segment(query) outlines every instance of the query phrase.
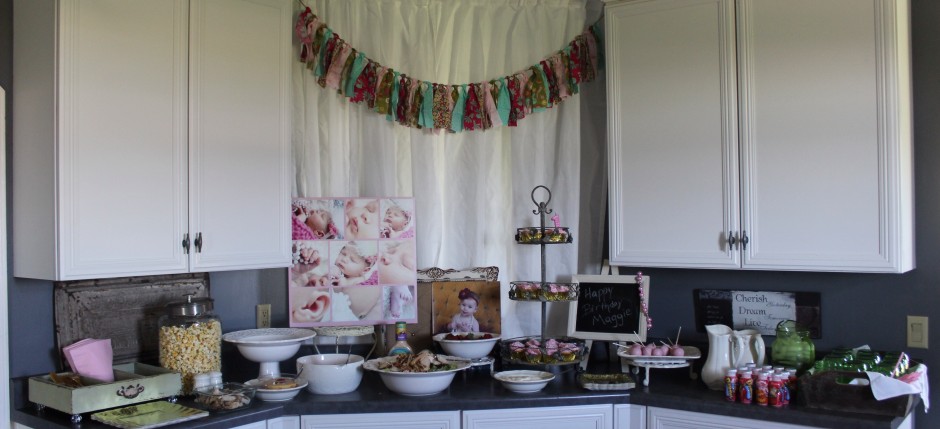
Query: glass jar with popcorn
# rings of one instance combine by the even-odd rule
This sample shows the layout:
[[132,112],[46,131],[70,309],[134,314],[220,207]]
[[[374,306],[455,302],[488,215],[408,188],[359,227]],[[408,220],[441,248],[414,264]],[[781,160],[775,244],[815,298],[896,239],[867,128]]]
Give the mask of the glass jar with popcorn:
[[195,374],[221,371],[221,344],[222,330],[220,321],[213,313],[213,300],[207,297],[197,298],[187,294],[187,300],[169,303],[165,306],[166,312],[159,320],[159,361],[161,366],[167,369],[180,372],[182,377],[182,394],[189,395],[193,393]]

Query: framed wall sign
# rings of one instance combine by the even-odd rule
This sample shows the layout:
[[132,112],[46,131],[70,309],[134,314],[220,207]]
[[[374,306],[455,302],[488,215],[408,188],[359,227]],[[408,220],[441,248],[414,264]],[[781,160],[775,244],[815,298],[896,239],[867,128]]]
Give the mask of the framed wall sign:
[[[578,300],[569,303],[568,335],[578,338],[592,340],[623,341],[646,342],[647,318],[642,309],[648,306],[650,277],[642,276],[642,284],[638,286],[636,276],[602,275],[579,275],[572,276],[572,281],[578,283]],[[643,293],[639,294],[642,286]]]

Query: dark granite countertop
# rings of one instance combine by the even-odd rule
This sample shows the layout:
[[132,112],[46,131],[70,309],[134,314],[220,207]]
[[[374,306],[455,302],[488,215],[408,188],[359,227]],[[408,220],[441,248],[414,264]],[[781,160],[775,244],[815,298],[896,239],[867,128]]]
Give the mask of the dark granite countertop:
[[[782,408],[766,407],[727,402],[721,392],[708,390],[700,381],[690,379],[688,369],[651,369],[650,386],[644,387],[640,381],[635,389],[627,391],[590,391],[578,386],[573,366],[552,368],[557,377],[543,391],[527,394],[517,394],[504,389],[500,383],[492,379],[487,367],[476,367],[458,374],[449,389],[439,394],[423,397],[409,397],[396,394],[385,388],[377,374],[367,371],[359,388],[352,393],[336,395],[315,395],[304,390],[292,401],[281,403],[268,403],[256,400],[246,410],[220,414],[172,426],[178,428],[221,429],[289,415],[331,414],[496,409],[603,404],[635,404],[768,421],[827,428],[896,429],[904,418],[853,413],[845,413],[808,409],[795,404]],[[90,415],[84,415],[80,425],[72,425],[67,414],[51,409],[39,411],[25,400],[26,378],[13,379],[14,409],[11,414],[14,421],[36,429],[83,428],[94,429],[112,427],[91,420]],[[183,405],[193,404],[190,398],[182,398],[179,403]]]

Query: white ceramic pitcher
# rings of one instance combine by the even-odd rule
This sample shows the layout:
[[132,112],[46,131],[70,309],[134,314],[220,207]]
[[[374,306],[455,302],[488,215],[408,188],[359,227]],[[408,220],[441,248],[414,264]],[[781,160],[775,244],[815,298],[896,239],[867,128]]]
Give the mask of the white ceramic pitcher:
[[734,330],[731,335],[732,347],[732,354],[731,367],[735,368],[743,366],[749,363],[754,363],[758,366],[763,366],[765,358],[765,344],[759,331],[755,329]]
[[731,328],[725,325],[719,324],[714,325],[706,325],[706,330],[709,342],[708,355],[701,372],[701,378],[708,387],[713,390],[721,390],[724,386],[724,377],[728,369],[732,367],[732,357],[731,353],[732,345],[731,337],[733,332]]

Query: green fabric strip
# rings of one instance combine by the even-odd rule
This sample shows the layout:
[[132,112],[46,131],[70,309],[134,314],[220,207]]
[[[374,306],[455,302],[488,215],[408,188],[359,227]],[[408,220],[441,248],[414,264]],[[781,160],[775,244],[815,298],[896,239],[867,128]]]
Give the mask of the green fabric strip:
[[366,58],[364,53],[359,52],[356,56],[351,69],[350,74],[345,87],[345,96],[348,98],[352,98],[355,94],[355,85],[366,64]]
[[386,116],[387,121],[394,121],[396,117],[397,108],[398,104],[399,82],[400,73],[395,70],[393,77],[393,83],[391,95],[390,99],[389,112]]
[[467,95],[466,90],[467,85],[465,84],[459,86],[458,97],[455,102],[452,117],[451,130],[455,132],[459,132],[463,130],[464,113]]
[[333,33],[331,29],[327,27],[323,34],[319,56],[314,74],[315,76],[320,77],[325,74],[325,67],[324,62],[327,49],[326,50],[326,45],[331,38]]
[[434,127],[433,114],[433,104],[434,100],[433,93],[433,87],[431,82],[425,81],[423,84],[423,98],[418,123],[421,128],[431,129]]
[[511,108],[511,101],[507,83],[506,76],[498,80],[500,85],[499,94],[497,100],[497,110],[501,121],[503,125],[508,124],[509,116]]

